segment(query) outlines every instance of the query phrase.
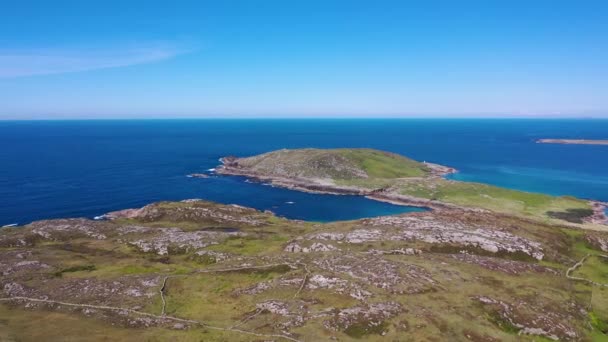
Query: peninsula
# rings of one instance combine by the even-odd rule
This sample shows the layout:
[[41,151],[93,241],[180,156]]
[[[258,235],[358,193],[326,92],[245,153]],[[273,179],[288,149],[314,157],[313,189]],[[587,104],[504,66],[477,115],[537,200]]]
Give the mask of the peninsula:
[[96,341],[101,339],[127,341],[393,341],[397,340],[448,341],[599,341],[608,338],[608,227],[589,221],[599,203],[580,199],[525,193],[479,184],[447,180],[442,177],[456,170],[445,166],[418,162],[396,154],[367,149],[302,150],[277,151],[248,158],[225,157],[218,174],[241,175],[304,191],[357,194],[376,199],[431,207],[429,211],[340,222],[320,223],[286,219],[254,209],[193,199],[177,202],[160,202],[106,214],[103,221],[80,218],[37,221],[25,226],[0,228],[0,341]]
[[275,186],[308,192],[336,194],[361,195],[376,200],[411,206],[429,207],[435,209],[465,209],[471,211],[489,210],[495,212],[542,220],[551,220],[574,223],[607,224],[608,220],[605,213],[606,205],[600,202],[583,200],[568,196],[558,197],[507,189],[479,183],[454,181],[443,177],[457,171],[453,168],[431,163],[419,162],[397,154],[371,149],[297,149],[295,150],[280,150],[246,158],[226,157],[221,159],[222,164],[215,169],[217,173],[227,175],[239,175],[269,183]]
[[569,144],[590,145],[608,145],[608,140],[599,140],[577,139],[540,139],[536,141],[538,142],[536,143],[552,144]]

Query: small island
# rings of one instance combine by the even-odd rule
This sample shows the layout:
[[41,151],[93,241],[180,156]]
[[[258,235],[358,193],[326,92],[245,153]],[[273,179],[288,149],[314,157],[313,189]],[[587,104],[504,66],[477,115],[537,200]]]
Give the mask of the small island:
[[577,139],[540,139],[536,141],[537,143],[550,144],[566,144],[587,145],[608,145],[608,139],[604,140]]
[[487,210],[539,220],[556,219],[563,222],[577,223],[608,224],[608,218],[605,213],[606,204],[564,196],[559,197],[507,189],[485,184],[450,180],[443,177],[457,171],[453,168],[428,162],[421,162],[393,153],[366,148],[320,149],[307,148],[290,150],[284,149],[246,158],[226,157],[221,159],[222,164],[215,169],[218,174],[243,176],[279,187],[308,192],[342,195],[360,195],[375,200],[388,202],[401,205],[425,207],[437,210],[450,209],[459,209],[471,211],[480,211]]

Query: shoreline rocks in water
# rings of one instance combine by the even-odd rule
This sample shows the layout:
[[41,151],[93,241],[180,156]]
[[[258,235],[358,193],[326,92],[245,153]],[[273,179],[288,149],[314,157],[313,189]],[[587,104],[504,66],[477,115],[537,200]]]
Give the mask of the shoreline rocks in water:
[[607,214],[608,204],[606,203],[595,201],[590,201],[594,213],[590,216],[583,219],[586,222],[594,224],[599,224],[608,225],[608,216]]
[[188,175],[187,176],[187,177],[192,178],[209,178],[209,175],[202,173],[193,173]]
[[422,163],[431,170],[431,176],[440,177],[444,177],[450,174],[457,173],[458,171],[457,169],[450,167],[438,164],[426,162],[427,161],[423,161]]

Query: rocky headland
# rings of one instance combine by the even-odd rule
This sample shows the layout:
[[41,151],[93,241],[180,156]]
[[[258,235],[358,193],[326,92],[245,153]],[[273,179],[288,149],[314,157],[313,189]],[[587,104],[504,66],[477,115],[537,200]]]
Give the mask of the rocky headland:
[[402,341],[534,341],[545,340],[584,341],[605,340],[608,335],[608,231],[586,221],[596,216],[603,203],[509,191],[479,184],[449,181],[441,177],[452,170],[377,150],[331,150],[283,151],[261,157],[225,159],[217,173],[242,175],[301,190],[365,195],[380,200],[414,203],[435,209],[430,211],[338,222],[318,223],[279,218],[271,213],[235,205],[224,205],[195,199],[178,202],[160,202],[106,214],[103,221],[80,218],[36,221],[25,226],[0,228],[0,340],[15,341],[115,340],[126,341]]

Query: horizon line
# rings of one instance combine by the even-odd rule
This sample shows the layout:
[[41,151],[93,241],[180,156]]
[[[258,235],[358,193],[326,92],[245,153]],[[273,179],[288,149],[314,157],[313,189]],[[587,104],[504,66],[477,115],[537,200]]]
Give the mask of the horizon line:
[[280,116],[215,116],[213,117],[132,117],[120,118],[116,117],[104,118],[97,117],[91,118],[26,118],[22,119],[18,118],[0,118],[0,122],[54,121],[140,121],[183,120],[394,120],[427,119],[431,120],[436,119],[450,119],[461,120],[466,119],[499,120],[501,119],[552,120],[566,119],[571,120],[608,120],[608,116],[489,116],[485,117],[479,116],[382,116],[378,117],[366,116],[329,116],[325,117],[317,116],[296,116],[294,117]]

